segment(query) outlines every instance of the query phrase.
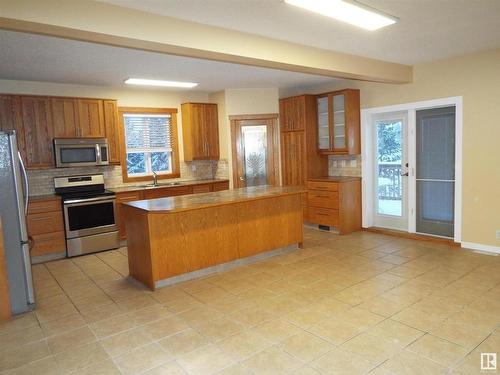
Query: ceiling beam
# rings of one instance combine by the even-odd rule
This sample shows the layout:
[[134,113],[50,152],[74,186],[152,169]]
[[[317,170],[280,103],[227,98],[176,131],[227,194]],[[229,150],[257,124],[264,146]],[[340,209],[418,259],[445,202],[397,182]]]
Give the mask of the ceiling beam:
[[15,31],[25,32],[141,50],[204,59],[327,76],[329,77],[391,83],[407,83],[412,81],[413,72],[411,66],[393,63],[301,45],[223,28],[206,25],[88,0],[0,0],[0,28]]

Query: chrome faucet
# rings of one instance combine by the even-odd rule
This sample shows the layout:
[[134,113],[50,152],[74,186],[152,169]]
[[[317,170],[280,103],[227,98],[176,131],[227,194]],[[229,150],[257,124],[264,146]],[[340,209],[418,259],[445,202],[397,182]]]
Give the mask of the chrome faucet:
[[151,184],[155,187],[159,186],[158,185],[158,176],[156,172],[154,171],[152,171],[153,177],[153,184]]

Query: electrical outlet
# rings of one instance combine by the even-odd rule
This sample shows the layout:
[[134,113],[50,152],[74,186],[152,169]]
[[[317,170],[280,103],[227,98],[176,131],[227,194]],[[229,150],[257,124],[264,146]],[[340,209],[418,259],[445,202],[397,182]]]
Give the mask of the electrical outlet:
[[500,230],[496,230],[496,238],[499,239],[500,239]]

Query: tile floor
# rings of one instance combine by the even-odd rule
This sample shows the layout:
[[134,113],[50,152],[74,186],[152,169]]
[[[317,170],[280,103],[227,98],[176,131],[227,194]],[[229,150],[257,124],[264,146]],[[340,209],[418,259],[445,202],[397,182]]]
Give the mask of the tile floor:
[[38,265],[33,268],[38,305],[37,310],[0,325],[0,374],[227,374],[231,375],[244,374],[476,374],[480,373],[480,352],[500,352],[500,258],[430,243],[407,240],[364,232],[343,237],[307,228],[304,249],[210,276],[151,292],[127,278],[127,261],[125,249]]

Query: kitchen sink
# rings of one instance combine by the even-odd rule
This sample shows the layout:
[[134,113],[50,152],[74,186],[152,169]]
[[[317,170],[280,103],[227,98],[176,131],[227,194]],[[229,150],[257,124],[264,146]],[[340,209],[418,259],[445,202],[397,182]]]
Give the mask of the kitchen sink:
[[152,183],[147,184],[143,185],[140,185],[140,187],[151,188],[161,187],[170,186],[177,186],[181,185],[181,182],[170,182],[166,183],[159,183],[156,185]]

